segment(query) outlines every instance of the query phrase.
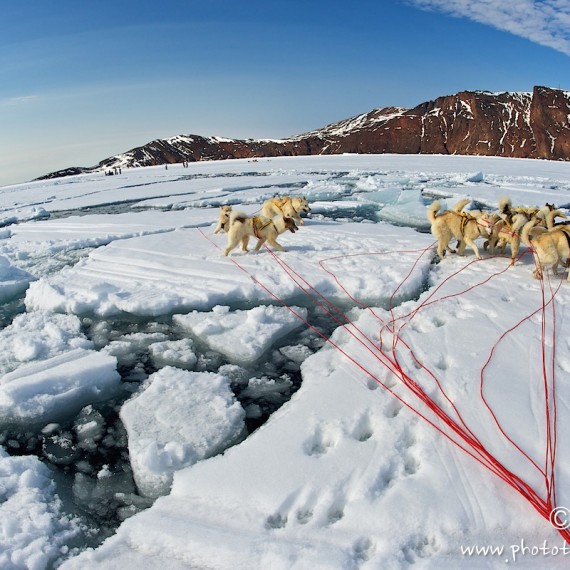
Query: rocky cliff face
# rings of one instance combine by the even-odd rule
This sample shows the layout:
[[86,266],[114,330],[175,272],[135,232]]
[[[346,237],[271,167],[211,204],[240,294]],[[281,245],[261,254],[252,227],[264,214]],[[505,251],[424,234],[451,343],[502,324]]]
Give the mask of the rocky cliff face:
[[323,145],[323,153],[353,152],[360,153],[408,153],[477,155],[570,160],[570,93],[536,86],[532,93],[510,93],[462,92],[421,104],[413,109],[381,109],[306,135],[300,139],[326,138],[328,145]]
[[350,153],[447,154],[474,155],[570,160],[570,92],[535,86],[533,93],[495,93],[476,91],[465,91],[423,103],[412,109],[394,107],[378,109],[292,138],[281,140],[241,140],[185,135],[154,141],[119,155],[108,158],[91,168],[77,167],[49,174],[41,178],[48,178],[92,171],[128,167],[222,159]]

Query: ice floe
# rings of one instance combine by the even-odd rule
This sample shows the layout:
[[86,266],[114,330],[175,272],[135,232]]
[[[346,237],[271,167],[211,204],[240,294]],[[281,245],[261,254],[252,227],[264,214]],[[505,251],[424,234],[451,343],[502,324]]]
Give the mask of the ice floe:
[[149,377],[148,381],[134,397],[121,407],[121,417],[128,432],[131,463],[139,492],[146,496],[155,497],[166,494],[169,490],[174,472],[222,451],[245,436],[244,411],[231,392],[228,379],[216,374],[190,372],[170,367],[166,367]]

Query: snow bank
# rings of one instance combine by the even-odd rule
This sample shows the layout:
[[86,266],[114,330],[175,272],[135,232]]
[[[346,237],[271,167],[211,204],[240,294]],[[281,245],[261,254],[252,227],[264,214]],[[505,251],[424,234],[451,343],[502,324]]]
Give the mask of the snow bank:
[[174,322],[200,339],[212,349],[225,355],[231,363],[246,365],[256,361],[278,340],[302,325],[307,316],[307,309],[296,307],[259,306],[247,311],[236,310],[232,312],[228,306],[215,306],[211,312],[206,313],[194,311],[186,315],[177,315],[173,317]]
[[220,452],[237,442],[245,436],[244,411],[234,397],[229,387],[229,380],[220,375],[211,373],[194,373],[167,367],[150,376],[142,391],[122,406],[120,414],[128,433],[131,464],[139,493],[149,497],[157,497],[168,493],[174,472]]
[[81,348],[76,348],[45,360],[34,362],[24,365],[0,378],[0,429],[19,427],[27,430],[38,429],[51,422],[60,422],[77,414],[81,408],[90,403],[110,399],[117,391],[120,385],[120,378],[116,370],[116,359],[110,356]]

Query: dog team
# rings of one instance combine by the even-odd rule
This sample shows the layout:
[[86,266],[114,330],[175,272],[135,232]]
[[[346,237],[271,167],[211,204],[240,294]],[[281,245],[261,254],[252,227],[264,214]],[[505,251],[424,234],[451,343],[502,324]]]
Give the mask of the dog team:
[[[533,253],[536,263],[536,267],[533,272],[534,277],[541,279],[545,268],[550,268],[556,276],[559,267],[568,268],[570,261],[570,225],[555,221],[557,217],[567,218],[565,213],[548,203],[543,208],[531,207],[513,207],[510,198],[504,197],[499,200],[498,212],[486,212],[478,210],[463,211],[471,199],[460,200],[449,210],[441,212],[441,202],[435,201],[427,208],[427,217],[431,224],[431,233],[437,240],[437,253],[441,261],[447,252],[463,255],[466,245],[472,249],[477,259],[482,259],[475,240],[479,238],[485,238],[484,249],[493,254],[497,248],[503,255],[508,244],[511,249],[511,265],[517,259],[521,242]],[[457,251],[451,248],[449,244],[452,239],[457,240]],[[567,280],[570,282],[570,271]]]
[[300,214],[310,212],[310,208],[306,197],[284,197],[275,197],[264,202],[259,216],[248,216],[244,213],[239,211],[233,211],[231,206],[222,206],[217,226],[214,233],[226,232],[228,236],[228,242],[224,252],[225,257],[241,242],[244,253],[248,251],[249,238],[257,238],[257,243],[255,247],[255,252],[259,250],[266,242],[279,251],[285,250],[277,241],[277,237],[286,231],[297,232],[299,225],[305,224]]
[[[447,252],[463,255],[467,245],[472,249],[477,259],[482,258],[475,240],[485,238],[483,248],[494,255],[496,249],[503,255],[508,244],[511,250],[511,265],[516,262],[522,242],[533,254],[537,263],[533,273],[536,278],[542,278],[545,267],[557,275],[559,266],[566,268],[570,265],[570,224],[555,222],[556,218],[567,218],[565,213],[548,203],[543,207],[514,207],[509,197],[499,199],[498,212],[475,210],[463,211],[472,200],[468,198],[459,201],[449,210],[441,211],[442,207],[440,201],[434,201],[427,209],[427,217],[431,225],[431,233],[437,240],[437,254],[442,261]],[[299,225],[305,224],[300,214],[311,212],[306,197],[284,196],[270,199],[264,202],[259,216],[249,216],[240,211],[234,211],[231,206],[222,206],[214,234],[225,232],[228,236],[228,242],[224,252],[225,257],[240,243],[243,251],[247,252],[250,238],[257,238],[256,252],[266,243],[279,251],[285,251],[276,238],[287,231],[296,232]],[[450,243],[454,238],[457,242],[456,250],[450,247]],[[567,278],[570,283],[570,271]]]

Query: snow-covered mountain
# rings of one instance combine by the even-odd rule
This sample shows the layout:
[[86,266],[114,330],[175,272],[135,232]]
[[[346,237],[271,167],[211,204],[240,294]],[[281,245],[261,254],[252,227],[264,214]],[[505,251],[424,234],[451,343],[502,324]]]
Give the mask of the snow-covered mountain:
[[570,92],[538,86],[530,93],[464,91],[425,102],[412,109],[396,107],[381,108],[291,138],[279,140],[242,140],[194,135],[180,135],[166,139],[158,139],[124,153],[104,159],[95,167],[75,167],[51,173],[41,178],[45,179],[101,170],[221,159],[354,153],[361,154],[448,154],[570,160]]

